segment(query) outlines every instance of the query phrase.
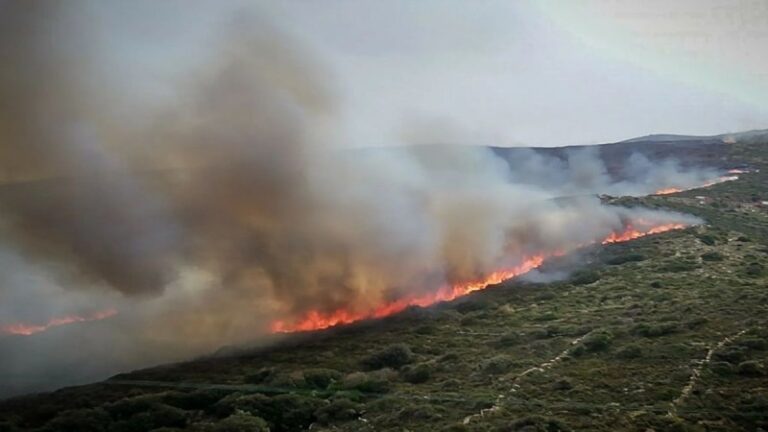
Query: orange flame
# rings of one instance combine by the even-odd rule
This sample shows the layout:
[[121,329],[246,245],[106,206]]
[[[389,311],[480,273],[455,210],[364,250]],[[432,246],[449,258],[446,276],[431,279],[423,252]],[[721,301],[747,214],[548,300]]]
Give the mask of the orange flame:
[[[546,258],[564,255],[562,250],[549,253],[542,253],[524,258],[519,265],[512,268],[496,271],[480,279],[456,283],[440,288],[437,292],[404,298],[387,303],[368,311],[357,312],[342,308],[329,312],[314,310],[309,311],[299,320],[292,322],[281,320],[273,321],[270,326],[270,331],[274,333],[285,333],[318,330],[368,319],[385,317],[401,311],[411,306],[425,307],[443,301],[449,301],[476,291],[484,289],[491,285],[497,284],[528,272],[542,265]],[[656,226],[642,232],[628,224],[623,232],[613,232],[600,242],[607,244],[627,241],[653,234],[661,233],[666,231],[685,228],[686,224],[675,223]]]
[[[681,192],[687,190],[701,188],[705,188],[721,183],[729,181],[738,180],[740,176],[736,175],[724,175],[712,180],[710,180],[698,186],[695,186],[691,188],[685,189],[674,187],[669,187],[660,189],[654,192],[654,195],[663,195]],[[735,169],[727,171],[730,174],[743,173],[747,171]]]
[[112,308],[105,310],[84,316],[72,315],[54,318],[43,324],[34,324],[18,323],[10,324],[0,327],[0,333],[16,335],[22,335],[26,336],[45,331],[51,328],[78,322],[84,322],[100,320],[113,316],[117,314],[117,310]]
[[662,195],[676,193],[681,192],[684,190],[683,189],[672,187],[668,187],[670,188],[665,188],[658,190],[653,194],[656,195]]

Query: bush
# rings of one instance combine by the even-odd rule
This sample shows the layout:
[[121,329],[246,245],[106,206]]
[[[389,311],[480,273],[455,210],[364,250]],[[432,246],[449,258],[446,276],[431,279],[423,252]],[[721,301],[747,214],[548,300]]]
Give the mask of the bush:
[[762,376],[764,373],[764,367],[760,362],[756,361],[746,361],[739,364],[736,369],[736,372],[741,375],[750,376]]
[[431,376],[432,368],[428,364],[422,363],[417,365],[411,366],[407,366],[403,369],[402,376],[405,381],[414,384],[418,384],[423,383],[429,380]]
[[157,395],[144,395],[134,397],[121,399],[115,402],[104,405],[104,407],[111,416],[116,419],[127,419],[137,414],[151,410],[155,404],[159,403],[161,397]]
[[380,369],[387,367],[397,369],[413,361],[413,353],[408,345],[400,343],[391,345],[365,358],[362,362],[364,366],[370,370]]
[[226,395],[222,392],[203,390],[197,390],[188,393],[180,392],[169,392],[164,395],[162,399],[163,402],[171,406],[185,410],[203,410],[214,405]]
[[734,370],[733,366],[729,363],[720,361],[710,362],[709,367],[712,372],[718,375],[725,376],[732,374]]
[[759,350],[764,350],[768,348],[768,343],[765,339],[759,338],[746,338],[741,340],[738,344],[740,346],[746,347],[750,349]]
[[340,383],[340,388],[347,390],[355,390],[366,393],[383,393],[389,391],[391,377],[394,372],[390,369],[383,369],[375,372],[357,372],[347,375]]
[[740,346],[731,346],[721,350],[717,351],[713,354],[713,358],[719,361],[723,361],[735,364],[739,362],[743,361],[746,356],[747,348]]
[[641,336],[648,337],[658,337],[668,335],[673,333],[678,330],[678,326],[673,323],[664,323],[655,325],[644,324],[640,324],[633,329],[633,333]]
[[610,332],[606,331],[599,331],[590,334],[583,339],[581,343],[582,343],[588,352],[594,352],[603,351],[607,349],[613,340],[613,336]]
[[320,423],[328,424],[334,421],[344,421],[353,420],[359,418],[361,414],[361,406],[358,404],[347,399],[338,399],[326,406],[320,408],[315,412],[315,416]]
[[699,240],[703,243],[710,246],[715,245],[716,241],[715,238],[710,235],[705,234],[703,235],[698,236]]
[[659,272],[665,272],[678,273],[691,271],[699,268],[700,266],[696,263],[692,261],[682,260],[680,261],[669,262],[659,268]]
[[64,411],[45,425],[42,429],[43,432],[100,432],[105,430],[111,421],[109,414],[104,410],[100,408],[94,409],[83,409]]
[[529,416],[512,422],[505,428],[500,429],[503,431],[546,432],[569,432],[573,430],[561,421],[557,419],[538,416]]
[[586,285],[591,284],[599,280],[601,276],[597,272],[589,270],[582,270],[574,273],[571,283],[575,285]]
[[270,398],[263,395],[255,394],[240,397],[237,404],[239,409],[253,415],[261,417],[269,423],[271,432],[293,431],[306,429],[315,419],[314,413],[327,402],[323,400],[296,394],[282,394]]
[[516,345],[521,342],[521,338],[519,334],[515,332],[508,332],[498,338],[494,341],[493,345],[500,348],[503,347],[508,347]]
[[259,417],[251,415],[247,413],[240,412],[227,417],[227,418],[216,423],[212,429],[213,432],[269,432],[270,430],[266,421]]
[[661,282],[659,281],[654,281],[650,283],[650,286],[653,288],[657,288],[657,289],[662,287],[663,286]]
[[723,261],[724,259],[723,255],[717,252],[708,252],[701,255],[702,260],[711,262],[718,261]]
[[304,380],[308,386],[319,389],[326,389],[331,384],[342,379],[342,374],[334,369],[315,368],[317,369],[309,369],[304,371],[303,374]]
[[267,381],[272,378],[275,374],[275,368],[262,368],[258,371],[256,373],[250,374],[245,377],[245,382],[251,384],[261,384]]
[[553,390],[561,391],[570,390],[573,388],[573,384],[567,379],[560,379],[553,383],[552,386]]
[[479,367],[482,372],[488,374],[500,374],[505,373],[512,362],[511,357],[504,355],[498,355],[482,361]]
[[164,427],[168,427],[183,428],[187,422],[185,411],[163,404],[155,404],[151,409],[134,415],[126,419],[120,420],[114,423],[110,428],[110,432],[129,432],[158,429]]
[[760,264],[755,262],[752,262],[747,265],[745,269],[745,273],[747,276],[754,277],[758,277],[762,275],[764,270],[764,266]]
[[398,417],[401,421],[418,420],[436,420],[442,418],[442,416],[439,409],[434,406],[429,404],[422,403],[420,404],[410,404],[398,412]]
[[643,356],[643,350],[639,345],[631,344],[623,347],[619,349],[616,353],[616,357],[623,359],[630,359],[639,358]]
[[619,256],[613,257],[606,260],[606,263],[610,265],[620,265],[629,262],[638,262],[646,260],[646,257],[640,254],[635,253]]

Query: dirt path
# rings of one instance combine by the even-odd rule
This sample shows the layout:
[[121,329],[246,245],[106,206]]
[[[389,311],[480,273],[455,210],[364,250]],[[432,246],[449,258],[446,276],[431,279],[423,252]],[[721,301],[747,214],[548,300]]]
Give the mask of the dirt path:
[[[534,372],[543,372],[551,368],[564,359],[584,338],[590,334],[590,332],[571,341],[566,349],[553,358],[535,366],[529,368],[525,370],[511,379],[511,385],[514,386],[517,381],[526,376]],[[465,425],[476,419],[492,414],[499,411],[506,395],[502,392],[496,399],[494,404],[491,408],[483,409],[478,413],[465,417],[462,423]],[[508,392],[512,394],[515,390],[513,386]]]
[[667,414],[672,417],[678,417],[677,408],[685,402],[700,379],[702,370],[709,364],[714,353],[741,336],[747,332],[746,328],[735,334],[725,337],[714,346],[709,349],[705,357],[697,362],[697,366],[693,369],[688,383],[683,388],[679,396],[670,403],[670,408]]

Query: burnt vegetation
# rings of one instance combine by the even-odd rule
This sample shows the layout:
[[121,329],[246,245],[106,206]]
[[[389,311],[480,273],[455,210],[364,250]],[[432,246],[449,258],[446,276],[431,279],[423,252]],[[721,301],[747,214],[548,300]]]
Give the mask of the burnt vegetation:
[[754,431],[768,428],[768,325],[767,321],[768,209],[760,203],[768,198],[768,143],[732,144],[725,163],[746,164],[754,170],[732,182],[666,196],[605,198],[615,204],[667,208],[698,215],[707,221],[706,225],[588,250],[586,267],[559,281],[543,283],[511,281],[460,300],[423,309],[411,309],[390,318],[323,331],[312,337],[292,336],[272,347],[122,374],[106,382],[0,401],[0,431],[168,432],[182,430],[224,432],[255,431],[571,431]]

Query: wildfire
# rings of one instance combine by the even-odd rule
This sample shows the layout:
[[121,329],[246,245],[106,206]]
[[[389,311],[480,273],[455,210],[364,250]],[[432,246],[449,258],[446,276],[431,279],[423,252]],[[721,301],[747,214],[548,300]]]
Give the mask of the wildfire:
[[[335,326],[373,318],[380,318],[394,314],[403,310],[410,306],[425,307],[439,302],[452,300],[487,287],[513,278],[528,272],[542,265],[547,258],[563,255],[563,250],[549,253],[543,253],[524,258],[520,264],[512,268],[500,270],[492,273],[481,279],[457,283],[445,286],[435,292],[418,296],[408,297],[387,303],[368,311],[356,312],[343,308],[328,312],[313,310],[308,312],[299,320],[292,322],[277,320],[271,323],[270,330],[274,333],[284,333],[319,330]],[[650,235],[677,229],[685,228],[686,224],[675,223],[656,226],[642,232],[629,223],[623,232],[613,232],[599,243],[608,244],[627,241]]]
[[665,188],[658,190],[653,194],[658,195],[662,195],[676,193],[681,192],[684,190],[683,189],[672,187],[668,187],[670,188]]
[[[712,180],[708,181],[701,185],[686,189],[683,189],[675,187],[669,187],[660,189],[654,192],[654,195],[663,195],[681,192],[686,190],[710,187],[716,184],[740,179],[738,175],[725,175]],[[737,169],[733,169],[728,171],[729,174],[738,174],[746,172],[742,170]]]
[[117,310],[111,308],[105,310],[96,312],[92,314],[83,316],[77,315],[70,315],[62,317],[53,318],[44,324],[36,324],[18,323],[10,324],[0,327],[0,333],[4,334],[21,335],[27,336],[45,331],[51,328],[79,322],[84,322],[101,320],[118,314]]

